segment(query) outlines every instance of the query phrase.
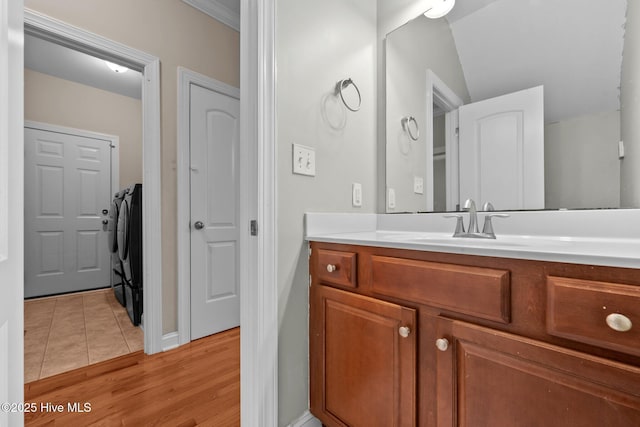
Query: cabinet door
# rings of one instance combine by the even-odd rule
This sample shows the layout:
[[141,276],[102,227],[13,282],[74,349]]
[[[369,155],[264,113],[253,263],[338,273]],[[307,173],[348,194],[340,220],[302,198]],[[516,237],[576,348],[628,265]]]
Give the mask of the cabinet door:
[[571,350],[461,322],[442,319],[438,321],[438,337],[448,340],[438,342],[437,371],[438,426],[597,426],[640,426],[640,368],[611,361]]
[[414,426],[416,417],[416,310],[328,287],[314,285],[311,289],[310,350],[311,412],[327,426],[373,427]]

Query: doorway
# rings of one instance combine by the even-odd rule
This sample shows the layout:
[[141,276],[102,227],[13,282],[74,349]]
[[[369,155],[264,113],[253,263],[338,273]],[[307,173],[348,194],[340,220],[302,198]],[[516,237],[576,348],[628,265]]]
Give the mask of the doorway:
[[142,239],[145,250],[142,268],[146,284],[143,296],[144,351],[150,354],[161,350],[162,334],[161,320],[162,316],[161,295],[162,278],[161,259],[161,233],[160,208],[161,204],[160,177],[160,145],[159,60],[155,57],[34,12],[25,9],[24,14],[24,27],[25,35],[47,40],[96,57],[101,61],[106,60],[123,65],[142,74],[139,90],[141,94],[141,161],[142,165],[140,176],[146,187],[142,198],[143,216]]
[[[426,123],[430,124],[426,136],[426,163],[428,167],[425,181],[427,202],[427,211],[433,211],[436,207],[440,210],[458,210],[459,205],[458,152],[458,108],[463,105],[463,101],[430,69],[426,71]],[[437,181],[438,177],[445,180],[445,182]],[[438,199],[434,198],[435,193],[439,195]],[[438,133],[440,141],[436,142]],[[444,138],[444,145],[441,143]]]
[[[27,33],[25,37],[25,244],[24,321],[25,383],[114,358],[144,349],[144,335],[135,318],[129,319],[124,291],[125,283],[121,259],[114,251],[113,245],[118,217],[112,218],[111,206],[116,193],[121,194],[120,181],[125,188],[142,181],[142,74],[124,67],[113,69],[114,64]],[[137,224],[136,237],[136,243],[141,240],[141,224]],[[128,302],[133,314],[139,313],[139,306]],[[137,271],[142,268],[142,258],[135,259]],[[118,300],[114,291],[121,291]],[[120,153],[123,167],[120,171]]]

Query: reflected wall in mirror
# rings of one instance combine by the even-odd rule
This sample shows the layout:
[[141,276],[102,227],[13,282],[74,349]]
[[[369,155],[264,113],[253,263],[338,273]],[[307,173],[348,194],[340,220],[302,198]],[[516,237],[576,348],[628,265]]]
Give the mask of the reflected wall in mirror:
[[[515,186],[530,192],[522,182],[535,179],[542,192],[539,203],[529,204],[518,201],[497,205],[496,209],[618,208],[640,206],[639,187],[632,163],[640,144],[633,117],[640,113],[633,78],[624,78],[639,73],[640,40],[633,38],[640,19],[627,11],[627,0],[458,0],[452,12],[443,18],[429,19],[421,15],[388,34],[385,40],[386,118],[386,176],[387,212],[413,212],[455,210],[467,197],[473,197],[479,205],[487,201],[487,190],[478,190],[483,182],[516,182]],[[467,126],[459,123],[458,102],[467,105],[540,86],[543,93],[543,119],[538,122],[524,116],[511,119],[514,135],[507,135],[504,127],[484,122]],[[476,152],[473,162],[479,167],[490,160],[494,162],[487,175],[477,174],[471,179],[476,190],[469,192],[463,182],[468,171],[470,150]],[[531,127],[539,128],[540,149],[528,155],[532,143],[522,130]],[[401,122],[404,117],[415,117],[420,134],[415,142]],[[532,179],[527,169],[538,160],[542,171]],[[519,160],[502,161],[501,156],[510,150]],[[509,178],[516,165],[525,171],[519,178]],[[623,139],[626,157],[619,157],[619,143]],[[469,143],[467,138],[469,134],[484,137]],[[506,142],[495,142],[500,135],[506,136]],[[502,117],[503,112],[487,116]]]

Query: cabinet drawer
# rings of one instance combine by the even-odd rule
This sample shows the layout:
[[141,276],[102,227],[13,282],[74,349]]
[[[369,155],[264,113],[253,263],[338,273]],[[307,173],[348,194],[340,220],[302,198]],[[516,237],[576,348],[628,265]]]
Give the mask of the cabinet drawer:
[[404,259],[380,256],[372,256],[372,289],[376,293],[446,309],[484,319],[505,323],[510,323],[510,271]]
[[[547,281],[547,330],[549,334],[581,342],[640,356],[640,287],[627,285],[560,277],[548,276]],[[617,326],[615,321],[617,316]]]
[[317,276],[320,281],[353,288],[357,288],[357,254],[353,252],[347,252],[322,249],[318,249],[317,257],[316,272]]

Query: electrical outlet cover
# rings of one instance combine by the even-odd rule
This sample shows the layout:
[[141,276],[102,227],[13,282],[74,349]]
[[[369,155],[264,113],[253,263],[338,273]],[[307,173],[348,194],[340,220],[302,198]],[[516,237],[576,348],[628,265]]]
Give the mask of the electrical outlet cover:
[[353,183],[352,188],[352,205],[355,207],[361,207],[362,205],[362,185],[359,183]]
[[414,176],[414,193],[417,194],[424,194],[424,181],[422,177]]

